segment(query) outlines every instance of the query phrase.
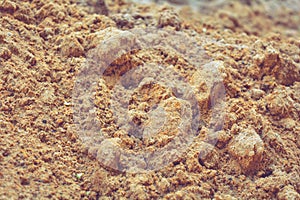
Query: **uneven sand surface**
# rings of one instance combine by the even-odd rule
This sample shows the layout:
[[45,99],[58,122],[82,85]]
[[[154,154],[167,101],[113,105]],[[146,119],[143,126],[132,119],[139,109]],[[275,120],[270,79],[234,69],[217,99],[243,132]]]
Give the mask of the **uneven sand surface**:
[[[106,6],[101,1],[49,0],[42,1],[16,0],[1,0],[0,6],[0,199],[218,199],[280,199],[285,200],[300,199],[300,19],[299,10],[286,8],[270,12],[261,4],[252,4],[247,1],[211,5],[204,9],[191,9],[184,5],[173,7],[167,4],[141,4],[115,0],[106,1]],[[98,47],[102,42],[121,33],[126,35],[130,29],[147,27],[183,34],[192,39],[206,53],[195,60],[202,65],[209,61],[217,61],[226,94],[222,120],[215,116],[211,108],[211,96],[220,95],[219,90],[214,93],[202,81],[206,73],[198,73],[195,66],[174,52],[165,49],[130,51],[114,60],[111,71],[107,70],[97,86],[93,99],[100,128],[105,137],[127,151],[153,151],[164,146],[179,134],[186,134],[187,129],[181,133],[177,128],[182,116],[181,105],[186,104],[186,99],[178,97],[175,92],[154,83],[134,90],[128,109],[134,124],[152,124],[153,128],[161,124],[156,115],[151,116],[149,109],[158,104],[166,110],[166,126],[151,138],[143,138],[140,132],[129,128],[127,122],[122,123],[122,111],[116,116],[108,104],[112,93],[121,87],[112,88],[123,73],[137,66],[152,63],[163,66],[169,66],[182,76],[195,89],[194,93],[202,115],[199,119],[193,141],[180,155],[170,162],[163,163],[168,155],[160,154],[155,163],[146,162],[147,166],[137,163],[143,169],[156,168],[146,173],[129,173],[121,169],[128,169],[134,161],[123,159],[111,154],[114,145],[99,146],[105,139],[95,136],[87,141],[82,140],[74,115],[74,85],[89,60],[101,62],[101,53],[108,51],[108,55],[112,55],[118,44],[102,49]],[[166,44],[173,44],[183,52],[189,52],[193,47],[187,40],[172,40],[173,36],[162,41]],[[129,85],[140,79],[137,75],[133,80]],[[157,162],[164,167],[157,168]],[[175,77],[170,72],[168,78]],[[182,145],[176,142],[174,147]]]

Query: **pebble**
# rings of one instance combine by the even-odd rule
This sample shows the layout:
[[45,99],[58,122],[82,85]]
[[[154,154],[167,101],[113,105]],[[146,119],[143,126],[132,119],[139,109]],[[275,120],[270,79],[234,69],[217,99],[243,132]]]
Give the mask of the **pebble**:
[[265,92],[263,90],[257,89],[256,90],[255,88],[251,90],[251,97],[256,100],[258,100],[265,95]]

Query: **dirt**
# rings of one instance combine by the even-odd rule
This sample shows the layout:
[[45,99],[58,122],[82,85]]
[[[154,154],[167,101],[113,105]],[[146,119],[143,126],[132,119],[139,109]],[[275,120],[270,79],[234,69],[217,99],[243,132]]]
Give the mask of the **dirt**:
[[[122,0],[98,1],[54,0],[36,1],[19,1],[1,0],[0,5],[0,136],[0,199],[224,199],[300,199],[300,31],[300,7],[296,3],[291,7],[279,2],[280,7],[256,1],[212,1],[217,3],[195,4],[191,8],[186,4],[174,0],[172,5],[163,2],[148,4],[133,3]],[[136,48],[123,50],[129,45],[140,45]],[[80,96],[90,91],[93,96]],[[97,71],[109,66],[101,74]],[[96,109],[91,115],[91,105]],[[133,38],[139,34],[139,42]]]

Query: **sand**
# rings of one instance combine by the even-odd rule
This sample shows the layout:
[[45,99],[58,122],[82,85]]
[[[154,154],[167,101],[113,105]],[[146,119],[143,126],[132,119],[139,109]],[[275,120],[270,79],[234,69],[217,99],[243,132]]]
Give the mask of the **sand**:
[[296,2],[292,7],[287,4],[276,6],[260,2],[240,1],[208,3],[204,6],[193,4],[193,10],[185,4],[139,4],[122,0],[98,1],[52,0],[38,1],[17,1],[5,0],[0,3],[0,199],[225,199],[300,199],[300,45],[299,38],[300,10]]

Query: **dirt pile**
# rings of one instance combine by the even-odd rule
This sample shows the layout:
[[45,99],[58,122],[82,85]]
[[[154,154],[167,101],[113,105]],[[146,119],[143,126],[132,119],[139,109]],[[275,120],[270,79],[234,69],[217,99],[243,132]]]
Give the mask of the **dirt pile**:
[[[3,0],[0,4],[0,182],[0,199],[111,199],[275,199],[300,199],[300,185],[300,73],[299,10],[291,10],[271,17],[259,3],[249,5],[248,1],[234,2],[224,5],[213,12],[195,12],[187,6],[173,8],[168,5],[144,5],[117,0],[88,2],[71,0],[19,1]],[[86,131],[87,144],[78,132],[78,120],[74,115],[74,87],[78,78],[90,61],[102,61],[97,46],[125,34],[123,39],[127,41],[131,29],[153,28],[159,32],[161,38],[168,32],[184,34],[186,38],[160,40],[161,47],[149,51],[144,44],[156,44],[152,34],[144,34],[145,42],[138,51],[134,49],[121,55],[116,51],[123,43],[110,43],[118,46],[107,46],[109,56],[118,56],[110,65],[112,70],[106,70],[102,79],[97,83],[92,101],[96,108],[95,114],[104,136],[114,143],[103,147],[103,137]],[[120,167],[127,170],[135,161],[139,167],[151,166],[151,161],[139,164],[140,160],[115,160],[123,154],[112,155],[110,150],[118,146],[137,152],[144,150],[154,151],[172,141],[176,135],[184,134],[191,130],[196,130],[193,140],[183,153],[175,156],[173,161],[165,163],[163,167],[147,173],[129,173],[117,171]],[[157,66],[169,67],[182,76],[186,83],[190,84],[202,115],[184,113],[181,105],[188,105],[189,95],[174,86],[167,88],[141,76],[130,76],[123,80],[122,75],[137,66],[148,65],[153,69]],[[226,95],[225,99],[226,105],[221,115],[211,109],[221,94],[222,88],[219,84],[211,84],[213,91],[203,79],[209,77],[197,71],[197,62],[201,69],[209,62],[208,69],[219,69]],[[115,112],[110,105],[111,94],[126,96],[127,88],[137,87],[132,95],[128,108],[129,117]],[[198,119],[197,123],[181,132],[176,129],[182,125],[182,113],[187,119]],[[150,126],[154,128],[160,125],[161,109],[167,111],[164,130],[146,129]],[[186,53],[194,49],[189,37],[193,39],[194,45],[201,48],[199,59],[193,56],[185,57]],[[163,75],[148,69],[155,78]],[[164,48],[168,45],[182,54]],[[80,124],[87,130],[90,122]],[[163,161],[167,155],[162,155],[156,161]],[[142,75],[144,71],[141,67],[136,74]],[[129,126],[127,117],[136,125]],[[140,86],[135,80],[145,80]],[[175,77],[171,72],[164,77]],[[152,132],[159,132],[151,138]]]

